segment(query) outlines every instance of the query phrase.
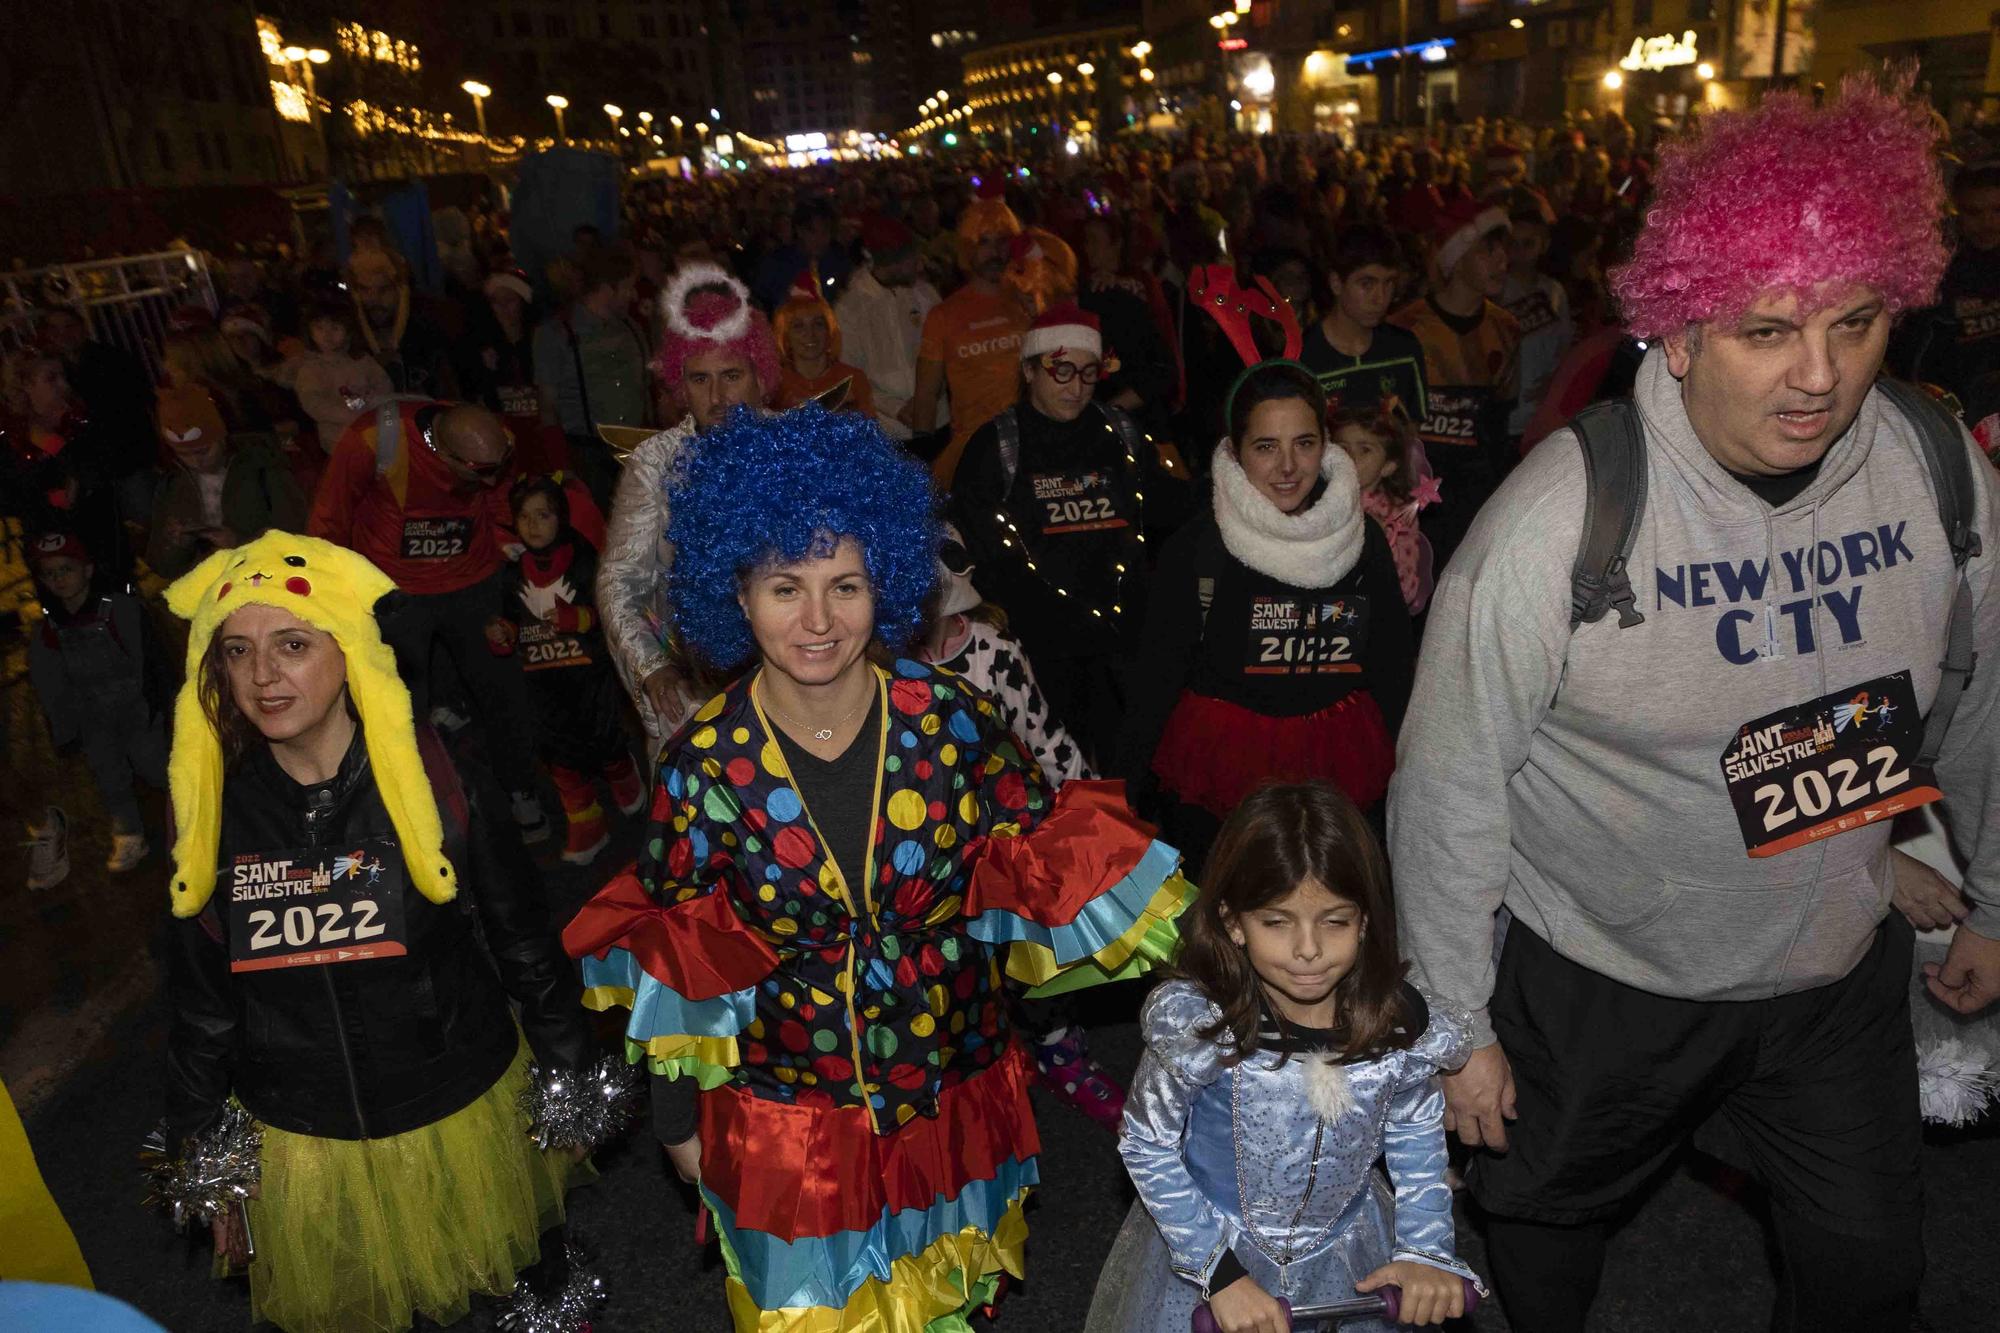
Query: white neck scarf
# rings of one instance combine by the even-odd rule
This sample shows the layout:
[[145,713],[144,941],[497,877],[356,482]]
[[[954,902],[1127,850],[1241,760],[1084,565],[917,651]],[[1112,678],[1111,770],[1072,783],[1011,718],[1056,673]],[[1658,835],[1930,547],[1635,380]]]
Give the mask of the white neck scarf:
[[1345,451],[1330,441],[1323,450],[1320,475],[1328,483],[1319,500],[1294,513],[1284,513],[1248,479],[1226,438],[1217,446],[1212,465],[1214,512],[1226,550],[1247,567],[1297,588],[1327,588],[1343,579],[1356,565],[1364,545],[1367,520],[1360,506],[1357,474]]

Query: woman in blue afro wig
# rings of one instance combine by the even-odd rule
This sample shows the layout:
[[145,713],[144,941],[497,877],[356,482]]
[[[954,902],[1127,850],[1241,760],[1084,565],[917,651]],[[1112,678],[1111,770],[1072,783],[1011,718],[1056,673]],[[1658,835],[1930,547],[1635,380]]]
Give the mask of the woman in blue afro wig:
[[740,577],[766,565],[829,556],[842,538],[851,538],[862,551],[873,594],[875,637],[897,651],[917,635],[934,578],[939,537],[928,471],[889,441],[869,417],[807,405],[778,415],[760,416],[741,408],[687,452],[669,485],[670,513],[668,536],[676,552],[668,586],[676,625],[687,647],[717,668],[734,668],[749,658],[755,645],[738,596]]

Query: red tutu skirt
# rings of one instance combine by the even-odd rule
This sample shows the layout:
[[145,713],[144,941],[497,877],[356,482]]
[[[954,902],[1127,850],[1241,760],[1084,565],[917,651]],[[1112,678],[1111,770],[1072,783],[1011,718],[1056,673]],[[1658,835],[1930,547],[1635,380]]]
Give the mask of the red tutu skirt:
[[1256,789],[1271,782],[1329,781],[1338,787],[1363,810],[1383,799],[1394,769],[1394,747],[1378,705],[1368,691],[1357,691],[1319,712],[1293,717],[1272,717],[1217,698],[1183,690],[1165,726],[1151,766],[1165,789],[1182,802],[1225,816]]

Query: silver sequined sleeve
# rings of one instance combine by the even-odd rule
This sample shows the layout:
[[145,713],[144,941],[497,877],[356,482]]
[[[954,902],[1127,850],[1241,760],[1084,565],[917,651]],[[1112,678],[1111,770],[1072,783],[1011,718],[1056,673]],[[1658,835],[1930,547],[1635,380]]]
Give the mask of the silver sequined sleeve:
[[1170,1251],[1174,1273],[1207,1291],[1207,1281],[1235,1237],[1235,1225],[1199,1190],[1182,1155],[1190,1110],[1202,1091],[1220,1075],[1222,1050],[1217,1042],[1199,1037],[1196,1030],[1214,1020],[1218,1011],[1191,983],[1170,981],[1155,990],[1142,1010],[1141,1025],[1146,1047],[1127,1097],[1120,1151],[1134,1186]]

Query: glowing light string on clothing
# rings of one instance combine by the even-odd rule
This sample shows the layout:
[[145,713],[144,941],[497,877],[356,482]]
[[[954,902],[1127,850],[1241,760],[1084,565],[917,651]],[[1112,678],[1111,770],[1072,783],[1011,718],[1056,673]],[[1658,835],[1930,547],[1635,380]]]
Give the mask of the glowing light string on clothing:
[[[1041,572],[1025,539],[1006,510],[995,510],[995,516],[1010,535],[1002,538],[1002,545],[1020,552],[1029,571],[1062,598],[1071,599],[1071,592]],[[1143,544],[1146,540],[1142,530],[1144,493],[1135,487],[1131,491],[1133,510],[1131,529],[1135,543]],[[1110,611],[1113,616],[1122,615],[1122,589],[1129,570],[1125,561],[1114,562],[1116,577]],[[1128,469],[1128,476],[1137,479],[1137,459],[1124,436],[1108,418],[1104,430],[1120,439]],[[1106,618],[1102,607],[1085,604],[1091,615],[1099,619]],[[1150,442],[1152,437],[1148,435],[1144,438]]]

